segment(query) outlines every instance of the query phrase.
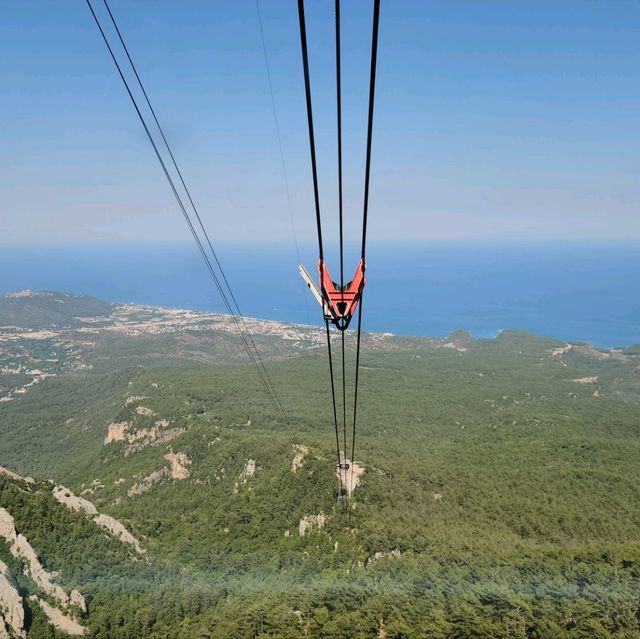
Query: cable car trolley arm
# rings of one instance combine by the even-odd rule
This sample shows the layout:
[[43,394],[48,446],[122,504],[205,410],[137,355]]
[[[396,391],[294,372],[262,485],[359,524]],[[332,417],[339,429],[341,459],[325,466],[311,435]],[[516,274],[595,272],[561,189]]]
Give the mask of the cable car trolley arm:
[[365,275],[366,263],[364,259],[359,262],[352,280],[343,286],[333,281],[324,260],[318,260],[319,281],[319,288],[315,283],[303,265],[298,266],[301,276],[322,308],[325,319],[331,321],[341,332],[347,329],[356,310],[365,285]]

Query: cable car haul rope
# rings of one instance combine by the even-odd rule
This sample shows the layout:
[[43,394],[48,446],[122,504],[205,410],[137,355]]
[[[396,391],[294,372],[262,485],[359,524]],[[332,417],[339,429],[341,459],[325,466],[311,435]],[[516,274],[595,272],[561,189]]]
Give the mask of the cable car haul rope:
[[[353,462],[355,453],[362,318],[363,294],[365,283],[367,224],[369,199],[371,154],[379,23],[380,0],[374,0],[366,150],[361,250],[360,260],[351,281],[345,284],[344,277],[343,190],[342,161],[341,35],[340,30],[340,0],[335,0],[336,71],[338,174],[339,251],[340,257],[340,283],[333,282],[325,263],[318,181],[307,41],[304,0],[298,0],[298,7],[302,60],[304,76],[308,127],[319,256],[318,260],[319,286],[317,286],[303,265],[300,265],[300,274],[321,306],[325,320],[334,423],[336,439],[338,476],[340,481],[340,496],[345,498],[346,506],[350,514],[350,500],[353,483]],[[347,458],[346,376],[345,363],[345,333],[356,311],[358,316],[356,346],[350,458]],[[341,333],[342,397],[342,450],[341,452],[331,341],[331,323]]]
[[[134,94],[107,34],[90,0],[85,0],[116,69],[161,167],[167,181],[204,261],[208,272],[224,304],[265,392],[277,415],[288,424],[289,419],[247,325],[203,222],[151,103],[107,0],[103,0],[104,5],[131,70],[139,87],[151,116],[152,123],[148,122],[143,113],[144,106],[139,103]],[[170,163],[163,155],[162,148],[166,149]],[[151,132],[156,130],[160,140]]]
[[[304,0],[298,0],[298,10],[315,209],[319,253],[318,262],[319,282],[317,286],[302,264],[300,274],[322,308],[326,332],[337,460],[337,472],[340,483],[339,498],[351,517],[350,500],[353,480],[357,417],[363,297],[365,283],[367,226],[378,35],[380,0],[373,0],[373,20],[362,225],[361,254],[353,278],[345,284],[344,270],[341,64],[340,0],[335,0],[336,94],[337,118],[338,184],[340,279],[339,284],[332,279],[324,259],[321,212],[320,205],[304,4]],[[277,415],[289,424],[289,420],[243,316],[231,287],[149,98],[133,60],[107,1],[102,1],[126,61],[121,65],[122,54],[117,55],[91,0],[86,0],[89,9],[149,141],[216,288],[231,318],[261,384]],[[357,324],[350,451],[348,456],[345,344],[345,334],[357,310]],[[339,432],[338,408],[331,341],[331,325],[339,332],[341,347],[342,433]],[[290,212],[293,221],[286,173],[260,14],[259,0],[256,0],[259,21],[285,183]],[[136,98],[132,88],[134,82],[138,87],[144,99]],[[128,64],[130,71],[125,74],[123,67]],[[133,72],[132,84],[127,79]]]

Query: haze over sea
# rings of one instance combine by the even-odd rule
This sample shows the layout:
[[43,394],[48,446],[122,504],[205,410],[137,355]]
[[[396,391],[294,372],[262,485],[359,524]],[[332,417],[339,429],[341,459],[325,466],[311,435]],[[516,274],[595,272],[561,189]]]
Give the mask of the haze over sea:
[[[624,346],[640,342],[640,252],[637,244],[567,243],[540,244],[506,243],[484,244],[372,244],[368,250],[368,275],[363,326],[367,330],[409,335],[444,336],[461,327],[477,337],[493,337],[503,328],[519,329],[564,340],[585,341],[601,347]],[[24,289],[54,290],[93,295],[110,302],[124,302],[224,312],[223,305],[193,245],[104,245],[84,246],[0,247],[0,293]],[[296,249],[287,245],[224,245],[217,251],[243,313],[248,316],[292,322],[320,324],[320,309],[298,277]],[[316,247],[309,246],[300,251],[309,272],[315,275]],[[350,248],[344,270],[351,272],[357,260],[357,248]],[[334,280],[339,277],[339,267],[334,255],[328,258]]]

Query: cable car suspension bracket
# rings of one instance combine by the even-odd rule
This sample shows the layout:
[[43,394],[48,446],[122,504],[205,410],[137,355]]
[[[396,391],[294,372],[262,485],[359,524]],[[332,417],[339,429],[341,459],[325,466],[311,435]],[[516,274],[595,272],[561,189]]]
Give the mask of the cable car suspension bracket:
[[330,321],[341,331],[345,331],[349,325],[359,303],[365,284],[365,275],[366,263],[363,259],[359,262],[352,280],[342,287],[332,280],[324,260],[320,259],[318,265],[320,287],[317,286],[303,265],[298,266],[301,276],[322,308],[325,319]]

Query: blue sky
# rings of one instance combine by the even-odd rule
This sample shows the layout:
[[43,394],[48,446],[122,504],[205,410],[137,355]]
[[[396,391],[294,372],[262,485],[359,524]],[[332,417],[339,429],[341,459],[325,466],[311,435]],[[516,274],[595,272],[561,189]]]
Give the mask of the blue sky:
[[[640,1],[507,2],[382,0],[378,84],[373,155],[370,230],[371,240],[423,240],[640,239]],[[83,1],[0,0],[0,83],[3,92],[0,102],[0,244],[44,243],[190,241],[187,230]],[[212,236],[219,241],[290,242],[292,235],[282,177],[254,0],[215,1],[112,0],[112,7]],[[260,0],[297,228],[301,241],[313,241],[315,229],[295,0]],[[343,30],[346,209],[349,239],[358,236],[361,212],[371,15],[371,2],[351,0],[343,3]],[[306,1],[324,219],[329,243],[336,230],[335,111],[332,2]]]

